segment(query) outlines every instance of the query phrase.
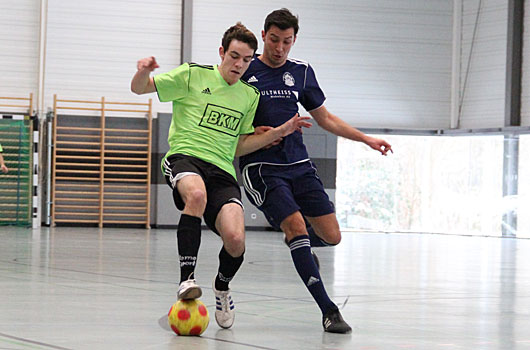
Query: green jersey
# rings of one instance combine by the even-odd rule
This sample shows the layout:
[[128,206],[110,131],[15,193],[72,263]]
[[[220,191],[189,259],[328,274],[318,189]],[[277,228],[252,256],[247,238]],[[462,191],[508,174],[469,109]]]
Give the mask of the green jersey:
[[170,149],[166,154],[162,162],[170,155],[178,153],[195,157],[215,165],[236,177],[233,161],[240,134],[253,134],[253,120],[260,96],[256,88],[240,80],[233,85],[229,85],[220,74],[217,65],[209,66],[186,63],[169,72],[156,75],[154,81],[160,102],[173,102],[173,113],[168,138]]

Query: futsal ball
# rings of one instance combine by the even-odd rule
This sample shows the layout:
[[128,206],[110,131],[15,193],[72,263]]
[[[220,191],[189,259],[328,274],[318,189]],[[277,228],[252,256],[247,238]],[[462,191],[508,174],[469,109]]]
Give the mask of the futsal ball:
[[199,336],[205,331],[209,323],[209,314],[205,305],[199,299],[192,299],[188,300],[178,300],[170,309],[168,315],[168,323],[172,330],[178,335],[192,335]]

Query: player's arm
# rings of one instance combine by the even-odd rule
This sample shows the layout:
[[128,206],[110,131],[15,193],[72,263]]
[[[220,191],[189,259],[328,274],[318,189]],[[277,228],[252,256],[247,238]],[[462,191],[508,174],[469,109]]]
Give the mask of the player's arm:
[[141,59],[137,62],[137,71],[133,78],[131,82],[131,91],[139,95],[142,94],[151,93],[156,91],[155,85],[152,77],[150,77],[150,73],[159,67],[154,56]]
[[2,153],[0,153],[0,168],[3,173],[8,173],[9,170],[8,169],[6,165],[5,164],[4,159]]
[[296,115],[283,124],[275,128],[271,128],[264,132],[259,134],[254,134],[240,135],[235,156],[238,157],[251,153],[272,143],[278,139],[286,136],[304,127],[310,128],[313,125],[307,121],[310,117],[301,117],[296,114]]
[[[254,134],[258,135],[266,132],[271,129],[273,129],[273,127],[269,126],[256,126],[254,130]],[[273,143],[267,144],[267,145],[263,147],[263,149],[267,149],[277,145],[280,144],[283,139],[283,137],[281,137],[271,142]]]
[[309,112],[313,118],[314,118],[318,125],[327,131],[339,136],[355,141],[364,143],[373,149],[378,151],[383,155],[387,155],[387,151],[393,152],[390,144],[383,140],[366,135],[359,130],[353,127],[335,115],[328,111],[324,105],[318,108]]

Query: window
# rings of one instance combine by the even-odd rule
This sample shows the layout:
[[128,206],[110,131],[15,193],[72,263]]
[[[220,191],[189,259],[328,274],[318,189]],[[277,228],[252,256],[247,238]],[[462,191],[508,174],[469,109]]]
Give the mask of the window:
[[518,187],[517,210],[518,214],[517,221],[518,230],[517,231],[517,237],[522,238],[530,238],[530,154],[528,150],[530,146],[530,135],[520,135],[519,152]]
[[[459,234],[470,235],[502,236],[502,214],[510,205],[510,199],[503,199],[502,193],[503,169],[503,136],[406,136],[384,135],[384,139],[391,143],[395,153],[385,157],[362,144],[339,138],[338,143],[338,153],[336,202],[337,214],[342,229]],[[519,178],[526,177],[526,187],[520,186],[519,198],[530,195],[530,159],[528,155],[523,155],[529,159],[520,166]],[[519,214],[519,229],[525,227],[529,232],[530,218],[523,220]],[[522,151],[525,143],[530,147],[530,138],[526,138],[519,146]]]

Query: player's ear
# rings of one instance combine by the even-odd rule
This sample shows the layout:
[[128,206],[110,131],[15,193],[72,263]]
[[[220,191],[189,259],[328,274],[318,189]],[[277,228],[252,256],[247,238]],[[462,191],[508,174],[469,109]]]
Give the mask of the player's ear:
[[219,49],[219,55],[221,58],[221,60],[225,60],[224,59],[225,54],[223,46],[220,46]]
[[261,30],[261,32],[262,40],[265,41],[265,36],[266,34],[264,30]]

